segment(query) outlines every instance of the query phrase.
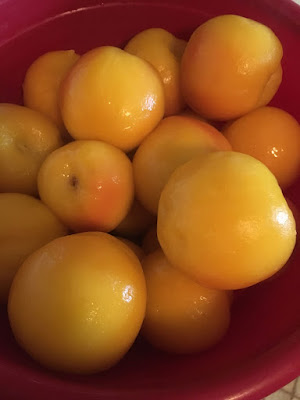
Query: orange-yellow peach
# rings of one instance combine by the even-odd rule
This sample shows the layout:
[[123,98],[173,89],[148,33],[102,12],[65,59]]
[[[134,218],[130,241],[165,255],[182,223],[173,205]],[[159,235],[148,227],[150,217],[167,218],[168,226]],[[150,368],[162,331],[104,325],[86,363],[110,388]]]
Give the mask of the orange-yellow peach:
[[181,71],[181,84],[184,97],[190,107],[204,117],[214,120],[227,120],[237,118],[258,107],[267,104],[274,96],[281,82],[282,76],[281,61],[283,53],[280,41],[271,29],[264,25],[250,19],[235,15],[222,15],[211,19],[198,27],[191,36],[182,58]]
[[139,331],[144,318],[146,301],[146,286],[141,264],[131,250],[117,239],[106,233],[98,233],[98,235],[75,234],[54,240],[32,254],[23,264],[15,276],[9,296],[8,313],[13,333],[20,346],[34,359],[44,366],[53,370],[81,374],[88,374],[105,370],[116,364],[131,347]]
[[0,109],[0,192],[15,192],[33,195],[37,195],[37,175],[40,167],[46,156],[63,144],[58,128],[49,118],[34,110],[14,104],[5,104],[1,103]]
[[118,48],[110,46],[104,46],[92,50],[83,55],[71,70],[61,86],[60,97],[60,104],[63,120],[68,131],[74,139],[103,140],[127,152],[137,147],[144,138],[156,126],[163,116],[164,112],[164,95],[162,82],[156,70],[147,62]]
[[52,240],[56,238],[67,234],[67,230],[55,215],[40,200],[28,195],[17,193],[0,193],[0,218],[1,222],[0,227],[0,303],[4,303],[7,301],[9,289],[14,276],[16,272],[23,262],[31,253]]
[[265,164],[275,176],[281,188],[286,188],[292,184],[300,175],[300,126],[296,119],[288,113],[278,108],[265,106],[257,109],[236,120],[224,129],[224,134],[232,146],[233,150],[243,153],[251,155]]
[[126,237],[136,237],[141,235],[145,233],[148,228],[155,222],[155,217],[145,210],[145,208],[135,199],[127,215],[115,229],[114,232],[118,235]]
[[134,36],[127,44],[124,49],[124,50],[141,58],[147,61],[159,72],[164,86],[165,102],[165,116],[168,116],[177,114],[183,109],[185,105],[181,91],[180,82],[180,63],[187,41],[179,39],[169,32],[160,28],[151,28],[143,31]]
[[229,143],[220,132],[210,125],[197,119],[183,116],[172,116],[162,120],[155,130],[151,132],[139,147],[134,155],[133,166],[135,184],[136,196],[142,205],[150,212],[156,215],[161,192],[172,173],[177,167],[197,156],[200,156],[209,152],[219,150],[230,150],[231,147]]
[[219,342],[226,332],[230,322],[230,303],[228,293],[224,291],[205,288],[194,281],[180,271],[172,267],[161,250],[157,251],[145,257],[142,263],[147,287],[147,302],[145,318],[142,329],[143,336],[154,346],[162,350],[173,353],[184,354],[193,353],[206,350]]
[[99,141],[82,141],[78,140],[70,143],[53,152],[45,161],[41,167],[38,177],[38,188],[41,199],[68,227],[77,232],[93,230],[104,231],[111,231],[123,220],[132,204],[134,194],[133,175],[131,162],[122,151],[107,143]]
[[79,58],[79,55],[74,52],[74,50],[62,50],[60,51],[53,51],[45,53],[36,59],[27,70],[23,86],[23,93],[24,105],[32,109],[34,109],[46,115],[54,121],[61,131],[64,131],[64,126],[59,107],[59,91],[61,83],[71,68]]
[[206,287],[221,289],[239,289],[253,285],[273,275],[280,270],[289,258],[294,248],[296,237],[295,221],[275,177],[264,164],[249,155],[229,151],[227,152],[214,152],[190,161],[177,169],[172,175],[162,193],[159,204],[157,228],[158,238],[162,249],[173,266],[181,270]]

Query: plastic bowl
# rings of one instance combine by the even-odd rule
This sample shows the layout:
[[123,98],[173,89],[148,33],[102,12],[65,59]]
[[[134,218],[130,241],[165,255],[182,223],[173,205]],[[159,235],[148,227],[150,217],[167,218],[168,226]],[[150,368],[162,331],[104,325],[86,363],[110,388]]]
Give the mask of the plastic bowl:
[[[19,399],[67,400],[126,399],[154,399],[215,400],[260,399],[296,378],[300,372],[300,247],[298,243],[286,268],[270,280],[240,292],[233,306],[231,326],[227,335],[219,345],[206,353],[190,356],[173,356],[158,352],[139,339],[124,359],[110,371],[94,376],[80,377],[52,373],[34,363],[16,344],[10,331],[5,308],[0,309],[0,391],[2,400]],[[162,27],[186,39],[196,27],[205,20],[218,14],[233,13],[243,15],[265,23],[274,30],[282,42],[284,50],[283,68],[284,80],[273,103],[288,111],[300,120],[299,96],[300,92],[300,54],[299,50],[300,30],[300,7],[288,0],[243,1],[239,0],[218,1],[214,0],[203,2],[199,0],[163,0],[119,2],[88,0],[0,0],[0,102],[22,102],[22,83],[26,69],[36,57],[46,51],[60,49],[75,49],[80,54],[94,47],[107,44],[121,46],[138,31],[150,27]],[[300,206],[300,181],[290,189],[287,195],[296,205]]]

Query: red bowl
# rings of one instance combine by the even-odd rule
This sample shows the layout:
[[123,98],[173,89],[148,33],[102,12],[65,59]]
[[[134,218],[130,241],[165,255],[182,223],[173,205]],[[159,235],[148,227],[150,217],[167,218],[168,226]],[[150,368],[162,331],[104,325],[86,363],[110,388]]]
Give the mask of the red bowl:
[[[139,338],[128,354],[116,367],[102,374],[85,377],[72,376],[52,373],[34,363],[15,343],[10,330],[5,309],[0,310],[0,391],[2,400],[19,399],[26,400],[36,398],[45,400],[138,399],[195,399],[199,400],[260,399],[291,381],[300,374],[300,273],[298,265],[300,260],[300,245],[297,244],[294,252],[286,267],[276,276],[269,280],[239,293],[233,306],[231,326],[224,340],[215,348],[202,354],[189,356],[171,356],[153,349]],[[27,0],[0,0],[0,102],[22,103],[22,83],[26,69],[37,56],[49,50],[75,49],[79,54],[99,45],[112,45],[121,46],[137,32],[150,27],[162,27],[186,39],[199,24],[215,15],[233,13],[252,18],[270,26],[281,40],[284,50],[283,66],[284,78],[278,93],[272,103],[283,108],[300,120],[299,96],[300,92],[300,54],[299,50],[300,30],[300,7],[288,0],[243,1],[239,0],[211,0],[204,2],[197,0],[155,0],[142,2],[138,0],[112,2],[108,0],[53,0],[49,1]],[[287,195],[299,208],[300,204],[300,180],[288,191]]]

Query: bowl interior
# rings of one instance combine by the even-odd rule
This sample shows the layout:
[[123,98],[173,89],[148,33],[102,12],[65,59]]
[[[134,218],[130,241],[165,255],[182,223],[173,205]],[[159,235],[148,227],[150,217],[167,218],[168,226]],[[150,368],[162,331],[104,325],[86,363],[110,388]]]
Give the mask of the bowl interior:
[[[70,376],[54,374],[45,370],[29,359],[16,345],[10,331],[5,308],[0,309],[0,385],[3,399],[30,399],[34,397],[46,399],[100,399],[109,397],[115,399],[151,399],[155,396],[159,399],[259,399],[294,379],[300,372],[300,275],[299,271],[300,249],[298,244],[286,267],[277,275],[263,283],[237,293],[232,312],[232,322],[227,335],[217,347],[202,354],[189,356],[172,356],[154,350],[140,338],[122,361],[114,368],[102,374],[85,377]],[[105,45],[123,46],[134,34],[148,27],[162,27],[186,40],[198,25],[212,16],[225,13],[235,13],[255,19],[270,26],[281,40],[284,50],[283,66],[284,74],[283,82],[272,104],[280,107],[291,113],[300,121],[299,95],[300,91],[300,55],[299,50],[300,28],[299,24],[300,14],[295,5],[287,0],[269,2],[253,1],[247,4],[238,0],[201,2],[191,0],[184,3],[179,1],[144,2],[136,1],[120,3],[89,1],[53,1],[51,5],[36,1],[12,1],[0,2],[0,56],[0,102],[22,103],[22,84],[26,70],[33,60],[44,52],[51,50],[74,49],[81,54],[94,47]],[[300,208],[300,181],[288,190],[287,196]],[[30,22],[29,27],[25,25],[26,19]]]

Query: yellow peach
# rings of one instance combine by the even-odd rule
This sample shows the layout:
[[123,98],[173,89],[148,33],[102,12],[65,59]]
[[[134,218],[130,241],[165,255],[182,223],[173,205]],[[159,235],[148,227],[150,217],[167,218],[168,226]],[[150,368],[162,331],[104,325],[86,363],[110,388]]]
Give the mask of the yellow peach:
[[147,302],[145,318],[142,329],[143,336],[154,346],[162,350],[173,353],[186,354],[206,350],[219,342],[226,332],[230,322],[230,304],[228,293],[224,291],[205,288],[194,281],[180,271],[172,267],[161,250],[157,251],[145,257],[142,263],[147,287]]
[[235,15],[222,15],[211,19],[198,27],[191,36],[182,58],[181,73],[181,84],[184,97],[188,105],[202,116],[214,120],[228,120],[241,116],[258,107],[267,104],[274,96],[281,82],[282,76],[281,61],[283,53],[280,41],[271,29],[264,25],[250,19]]
[[67,230],[54,214],[39,200],[33,197],[23,194],[15,193],[0,193],[0,218],[1,222],[0,227],[0,302],[3,303],[7,301],[8,294],[11,283],[16,272],[23,262],[31,253],[52,240],[56,238],[67,234]]
[[223,131],[224,135],[232,145],[233,150],[253,156],[265,164],[275,176],[281,188],[286,188],[296,181],[300,174],[300,126],[297,120],[290,114],[278,108],[266,106],[258,108],[227,125]]
[[147,134],[158,124],[164,113],[164,99],[163,86],[159,75],[151,65],[145,61],[118,48],[110,46],[104,46],[92,50],[83,55],[71,70],[65,79],[61,87],[60,98],[60,103],[63,120],[67,129],[74,139],[103,140],[127,152],[137,147]]
[[177,38],[169,32],[160,28],[151,28],[143,31],[134,36],[127,44],[124,49],[124,50],[141,58],[147,61],[159,72],[164,86],[165,100],[165,116],[168,116],[177,114],[183,109],[185,105],[181,91],[180,82],[180,64],[183,53],[187,43],[186,41]]
[[248,155],[231,151],[211,153],[191,161],[178,168],[172,175],[162,193],[159,205],[157,228],[158,238],[162,249],[173,266],[180,269],[204,286],[220,289],[239,289],[253,285],[271,276],[281,269],[292,253],[296,238],[295,221],[278,184],[274,176],[264,164]]
[[34,359],[46,367],[58,371],[82,374],[94,373],[108,369],[119,361],[132,345],[139,331],[144,318],[146,301],[146,290],[145,281],[141,265],[136,256],[122,243],[111,235],[100,232],[96,235],[75,234],[54,240],[32,254],[23,264],[15,276],[9,296],[8,313],[13,333],[20,346]]
[[59,91],[61,83],[71,68],[79,58],[79,55],[74,52],[74,50],[60,51],[53,51],[45,53],[36,59],[30,66],[27,71],[23,85],[23,93],[24,105],[30,108],[38,111],[46,115],[54,121],[61,131],[65,130],[59,107]]
[[1,103],[0,108],[0,192],[17,192],[32,195],[37,195],[37,175],[40,167],[46,156],[63,144],[59,131],[55,124],[45,116],[38,112],[18,105]]
[[90,141],[79,140],[70,143],[53,152],[44,162],[40,169],[38,177],[38,188],[41,199],[68,227],[77,232],[90,230],[111,231],[123,220],[131,206],[134,195],[133,175],[131,162],[121,150],[107,143],[99,141]]
[[200,156],[209,152],[219,150],[231,150],[230,144],[220,132],[210,125],[197,119],[184,116],[171,116],[162,120],[155,130],[152,131],[139,147],[133,158],[133,168],[135,184],[136,196],[142,205],[150,212],[156,216],[161,192],[172,173],[177,167],[197,156]]

